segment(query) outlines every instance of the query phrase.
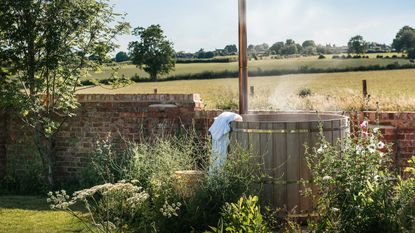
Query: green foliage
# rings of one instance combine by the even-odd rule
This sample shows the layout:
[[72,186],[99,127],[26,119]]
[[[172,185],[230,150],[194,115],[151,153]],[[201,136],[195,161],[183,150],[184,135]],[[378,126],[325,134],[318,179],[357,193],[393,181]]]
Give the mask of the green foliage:
[[0,193],[25,194],[42,194],[48,189],[48,185],[44,182],[44,168],[42,163],[41,156],[37,153],[34,145],[24,145],[24,150],[19,154],[11,154],[8,158],[7,162],[6,173],[4,177],[0,183]]
[[[115,46],[113,42],[114,36],[128,30],[128,24],[122,22],[117,24],[111,23],[118,18],[106,1],[96,0],[52,1],[45,0],[33,1],[25,1],[3,0],[0,6],[0,67],[8,67],[8,73],[0,83],[0,90],[7,96],[8,104],[22,121],[34,130],[34,141],[39,149],[45,169],[45,176],[50,184],[54,183],[53,175],[54,153],[54,137],[67,117],[73,117],[78,104],[75,95],[80,79],[86,76],[89,70],[96,70],[106,56]],[[98,58],[92,61],[88,59],[90,56]]]
[[303,48],[311,46],[312,47],[316,47],[316,45],[314,41],[312,40],[307,40],[303,42],[302,45]]
[[147,28],[138,27],[133,30],[133,35],[139,37],[139,41],[134,41],[129,43],[129,52],[132,63],[138,66],[148,73],[150,74],[151,81],[156,81],[159,74],[167,74],[174,69],[175,63],[175,53],[173,48],[173,44],[163,35],[163,31],[159,25],[152,25]]
[[[212,233],[224,233],[222,232],[231,233],[238,233],[242,232],[251,233],[265,233],[269,232],[266,224],[260,211],[260,207],[258,205],[258,196],[250,196],[248,197],[242,197],[235,203],[226,203],[222,210],[221,216],[221,220],[219,222],[218,227],[211,227]],[[209,233],[209,231],[206,232]]]
[[348,52],[351,53],[359,54],[363,54],[366,52],[367,48],[367,43],[363,38],[362,36],[358,35],[356,35],[349,40],[348,45]]
[[312,94],[312,90],[309,88],[303,88],[298,91],[298,96],[302,97],[303,98],[309,96],[313,95]]
[[115,57],[115,61],[117,62],[121,62],[128,61],[129,59],[129,57],[126,52],[121,51],[117,53]]
[[216,58],[208,59],[197,59],[193,58],[189,59],[181,58],[177,59],[176,62],[177,64],[181,64],[198,63],[228,63],[235,62],[238,60],[237,57],[214,57]]
[[267,207],[266,207],[263,215],[269,229],[272,232],[288,233],[301,232],[301,225],[298,223],[291,220],[288,215],[289,213],[290,212],[283,208],[271,209]]
[[212,59],[215,55],[215,53],[211,51],[204,51],[204,49],[200,49],[199,51],[195,53],[195,57],[198,59]]
[[[149,205],[148,201],[149,195],[140,187],[135,185],[136,181],[127,182],[121,181],[114,184],[108,183],[75,192],[72,196],[68,195],[65,190],[48,193],[47,203],[50,203],[50,208],[56,210],[62,210],[66,211],[81,221],[89,232],[101,232],[105,233],[116,232],[137,232],[133,225],[143,223],[139,220],[143,218],[142,214],[147,205]],[[79,213],[75,211],[74,206],[82,204],[88,214],[88,220],[82,217]]]
[[415,59],[415,48],[410,48],[412,49],[409,49],[407,53],[408,59]]
[[394,40],[393,41],[392,47],[401,52],[402,51],[407,51],[407,52],[411,49],[415,49],[415,29],[412,29],[414,28],[408,26],[404,26],[397,34]]
[[[219,218],[220,208],[227,202],[235,202],[242,194],[250,195],[256,191],[254,184],[260,180],[259,166],[254,163],[254,159],[249,152],[238,148],[231,152],[223,168],[216,173],[208,176],[204,175],[193,185],[189,185],[186,189],[188,194],[184,195],[178,185],[180,180],[174,172],[178,171],[199,169],[206,172],[209,164],[208,159],[210,155],[210,144],[191,134],[186,134],[182,136],[164,139],[158,138],[151,142],[131,143],[124,150],[119,149],[115,150],[109,142],[100,143],[96,154],[92,156],[91,167],[83,174],[91,177],[83,177],[82,180],[89,180],[91,186],[94,181],[101,183],[119,179],[133,180],[149,195],[148,200],[149,205],[145,205],[136,216],[141,216],[134,220],[134,224],[128,224],[130,229],[140,232],[189,232],[193,229],[200,232],[207,229],[208,225],[216,224]],[[179,202],[180,208],[176,208]]]
[[410,232],[414,230],[413,199],[415,192],[413,181],[402,181],[398,175],[390,171],[392,157],[389,152],[389,148],[379,141],[380,135],[377,129],[368,132],[367,122],[363,122],[360,131],[356,132],[354,137],[348,137],[334,146],[327,142],[323,137],[319,145],[307,154],[307,162],[312,174],[315,184],[320,186],[318,207],[320,218],[312,227],[317,232]]
[[224,49],[224,50],[227,56],[228,55],[236,54],[238,53],[238,49],[236,45],[234,44],[230,45],[226,45]]

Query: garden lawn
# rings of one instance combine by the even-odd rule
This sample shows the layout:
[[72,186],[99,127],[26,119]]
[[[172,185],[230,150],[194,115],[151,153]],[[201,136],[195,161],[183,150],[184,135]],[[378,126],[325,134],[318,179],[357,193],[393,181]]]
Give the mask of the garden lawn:
[[0,232],[3,233],[33,233],[75,232],[84,232],[83,229],[82,223],[67,213],[62,211],[54,211],[49,209],[49,206],[46,202],[46,198],[31,196],[0,196]]

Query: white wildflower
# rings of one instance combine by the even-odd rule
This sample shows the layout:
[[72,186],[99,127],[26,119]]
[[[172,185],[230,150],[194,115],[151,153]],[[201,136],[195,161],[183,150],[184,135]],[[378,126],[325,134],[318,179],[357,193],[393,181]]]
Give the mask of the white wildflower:
[[383,149],[385,146],[385,144],[381,141],[379,141],[377,145],[378,150],[379,149]]
[[160,212],[161,212],[163,216],[170,218],[173,216],[178,216],[178,212],[180,209],[181,204],[180,202],[169,204],[166,200],[162,208],[160,208]]
[[327,175],[328,176],[324,176],[322,179],[323,181],[327,181],[332,179],[332,177]]
[[364,148],[360,145],[357,145],[356,148],[356,154],[359,155],[363,152]]
[[376,145],[374,144],[370,144],[367,148],[370,154],[371,153],[375,153],[376,151]]

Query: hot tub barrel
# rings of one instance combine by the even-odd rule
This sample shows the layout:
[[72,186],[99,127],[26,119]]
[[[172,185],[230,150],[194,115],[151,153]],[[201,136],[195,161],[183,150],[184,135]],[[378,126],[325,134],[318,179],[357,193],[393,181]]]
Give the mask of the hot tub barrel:
[[319,139],[320,125],[321,122],[323,132],[327,141],[334,144],[339,139],[344,138],[349,131],[348,118],[343,116],[326,114],[317,115],[316,113],[275,113],[271,114],[248,114],[243,116],[244,122],[233,122],[231,125],[232,129],[231,136],[231,148],[237,144],[243,148],[249,148],[260,160],[265,174],[269,177],[263,180],[261,196],[262,203],[275,207],[285,207],[289,210],[295,209],[297,213],[303,213],[311,211],[313,204],[310,198],[303,197],[301,193],[304,189],[300,181],[303,180],[310,185],[311,180],[311,176],[305,160],[305,144],[312,148]]

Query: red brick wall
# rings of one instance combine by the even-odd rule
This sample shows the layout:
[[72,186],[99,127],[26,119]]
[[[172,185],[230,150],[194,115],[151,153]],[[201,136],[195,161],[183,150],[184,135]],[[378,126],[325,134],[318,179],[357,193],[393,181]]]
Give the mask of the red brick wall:
[[[94,149],[97,141],[107,138],[110,133],[113,140],[122,142],[121,139],[136,141],[156,135],[176,134],[181,132],[183,128],[194,128],[202,134],[206,134],[213,120],[222,111],[210,110],[204,110],[199,95],[195,94],[190,95],[168,94],[155,95],[151,94],[147,95],[99,95],[79,95],[78,98],[81,105],[78,110],[76,117],[66,120],[57,136],[56,146],[57,160],[57,176],[62,177],[68,177],[78,172],[86,163],[90,154]],[[400,113],[392,112],[386,112],[377,115],[374,111],[356,114],[348,114],[361,121],[366,116],[372,124],[381,123],[385,141],[395,143],[396,161],[400,164],[415,153],[415,112]],[[21,124],[14,120],[10,120],[5,125],[4,118],[0,114],[0,175],[4,169],[6,156],[12,156],[16,154],[30,153],[29,145],[34,145],[26,140],[30,140],[30,130],[23,129]]]
[[408,159],[415,155],[415,112],[383,112],[379,113],[373,112],[363,112],[359,114],[359,119],[367,119],[372,126],[372,127],[376,127],[380,126],[385,141],[393,144],[393,148],[395,152],[395,160],[398,166],[405,166]]
[[109,135],[115,141],[119,140],[138,141],[142,138],[147,138],[156,135],[169,135],[179,133],[182,129],[192,127],[193,124],[194,112],[203,107],[199,95],[152,95],[79,95],[78,98],[81,105],[76,116],[65,123],[57,137],[56,147],[57,157],[58,176],[67,176],[77,172],[88,160],[88,155],[93,149],[97,141],[107,138]]

